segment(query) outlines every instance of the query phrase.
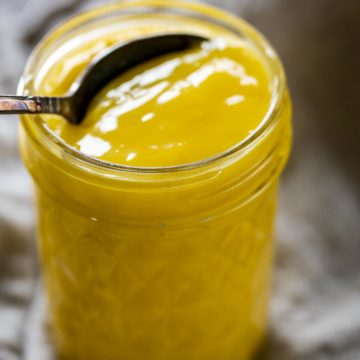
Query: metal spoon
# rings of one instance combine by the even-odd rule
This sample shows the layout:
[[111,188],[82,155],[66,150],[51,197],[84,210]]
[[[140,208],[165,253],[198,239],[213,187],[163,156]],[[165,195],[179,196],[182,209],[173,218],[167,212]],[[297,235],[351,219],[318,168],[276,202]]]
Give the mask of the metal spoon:
[[0,96],[0,114],[55,114],[63,116],[70,122],[78,125],[84,117],[91,101],[96,94],[108,83],[117,76],[123,73],[133,67],[153,58],[172,52],[184,50],[206,39],[198,36],[185,34],[168,34],[143,38],[126,43],[110,48],[96,57],[94,59],[86,70],[73,85],[70,92],[67,96],[61,97],[21,96]]

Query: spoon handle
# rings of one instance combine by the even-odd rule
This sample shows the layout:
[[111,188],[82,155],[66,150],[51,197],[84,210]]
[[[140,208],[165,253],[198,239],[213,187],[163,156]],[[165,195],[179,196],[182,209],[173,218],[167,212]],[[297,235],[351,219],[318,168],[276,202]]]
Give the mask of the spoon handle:
[[61,115],[64,113],[64,109],[67,108],[68,98],[54,97],[25,96],[0,96],[0,114],[36,114],[40,113],[53,114],[57,114]]

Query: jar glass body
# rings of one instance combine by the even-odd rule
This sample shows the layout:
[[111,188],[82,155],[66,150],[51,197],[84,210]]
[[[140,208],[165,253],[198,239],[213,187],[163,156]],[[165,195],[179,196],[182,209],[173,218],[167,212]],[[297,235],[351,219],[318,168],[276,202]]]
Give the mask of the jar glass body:
[[273,249],[272,232],[278,178],[287,160],[290,146],[290,103],[280,62],[266,42],[247,24],[227,14],[206,6],[180,2],[146,0],[120,3],[89,12],[72,19],[43,41],[30,60],[20,88],[21,93],[37,91],[36,85],[51,54],[70,38],[91,28],[98,29],[105,24],[135,22],[134,30],[145,16],[164,16],[177,26],[177,19],[225,25],[259,46],[268,58],[270,71],[278,84],[275,104],[267,121],[248,142],[210,161],[172,169],[128,169],[87,158],[68,148],[46,129],[41,118],[23,117],[20,132],[20,146],[23,159],[34,179],[38,216],[39,246],[48,307],[48,315],[55,347],[61,359],[70,360],[166,359],[191,360],[229,359],[248,360],[254,355],[264,338],[266,331]]

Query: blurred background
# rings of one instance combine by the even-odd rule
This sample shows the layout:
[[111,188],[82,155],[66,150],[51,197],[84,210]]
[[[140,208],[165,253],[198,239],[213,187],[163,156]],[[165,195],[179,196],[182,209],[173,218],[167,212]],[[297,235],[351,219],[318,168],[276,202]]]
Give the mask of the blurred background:
[[[282,182],[277,230],[277,252],[272,309],[270,345],[263,358],[267,360],[360,360],[360,148],[360,48],[360,2],[356,0],[208,0],[212,4],[217,5],[245,18],[258,28],[273,44],[283,59],[294,104],[294,149]],[[42,335],[38,312],[41,305],[37,296],[38,271],[34,241],[34,220],[31,182],[19,158],[17,147],[17,118],[8,116],[0,118],[0,360],[50,360],[51,356]],[[30,51],[46,32],[65,18],[79,11],[109,1],[73,0],[0,0],[0,94],[15,93],[18,81]]]

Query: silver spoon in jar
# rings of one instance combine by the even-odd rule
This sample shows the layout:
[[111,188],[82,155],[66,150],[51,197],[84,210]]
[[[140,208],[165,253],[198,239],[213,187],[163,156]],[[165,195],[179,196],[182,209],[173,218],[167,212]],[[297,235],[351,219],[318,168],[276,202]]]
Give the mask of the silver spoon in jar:
[[184,50],[207,39],[198,36],[185,34],[168,34],[142,38],[112,47],[95,57],[86,70],[73,85],[69,95],[62,97],[20,96],[0,96],[0,114],[55,114],[63,116],[70,122],[74,124],[79,124],[84,117],[91,101],[98,92],[113,79],[133,67],[153,58],[172,52]]

